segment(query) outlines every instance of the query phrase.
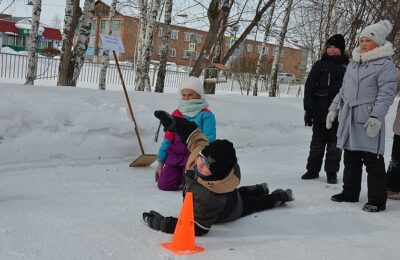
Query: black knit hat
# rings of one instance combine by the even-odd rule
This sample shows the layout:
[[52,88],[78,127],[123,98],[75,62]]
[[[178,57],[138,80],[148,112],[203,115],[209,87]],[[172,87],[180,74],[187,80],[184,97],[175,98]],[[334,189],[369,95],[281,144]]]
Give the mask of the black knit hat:
[[327,40],[326,45],[326,47],[329,47],[331,45],[335,46],[340,49],[342,56],[345,52],[345,40],[342,34],[337,34],[332,36]]
[[211,176],[207,177],[207,180],[221,180],[225,178],[233,168],[237,161],[236,153],[232,142],[225,140],[216,140],[212,142],[207,146],[200,152],[200,156],[204,156],[209,164],[209,168],[212,174]]

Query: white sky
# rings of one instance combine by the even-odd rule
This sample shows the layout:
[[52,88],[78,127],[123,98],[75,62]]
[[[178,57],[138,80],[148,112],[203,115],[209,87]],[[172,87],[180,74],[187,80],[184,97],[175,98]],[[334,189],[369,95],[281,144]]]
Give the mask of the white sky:
[[[65,0],[42,0],[41,22],[48,24],[52,24],[51,23],[53,19],[57,14],[63,20],[65,9]],[[32,6],[26,4],[28,0],[16,0],[14,4],[3,13],[10,14],[13,16],[19,16],[30,17],[32,12]],[[8,6],[11,1],[9,0],[3,0],[0,6],[0,13]]]

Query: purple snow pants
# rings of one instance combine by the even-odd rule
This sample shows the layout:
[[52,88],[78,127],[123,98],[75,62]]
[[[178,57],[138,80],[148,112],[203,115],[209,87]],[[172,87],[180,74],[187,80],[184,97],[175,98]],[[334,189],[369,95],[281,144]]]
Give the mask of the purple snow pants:
[[167,152],[167,159],[161,172],[158,181],[158,189],[166,191],[174,191],[179,189],[182,183],[182,179],[185,172],[185,167],[190,154],[185,145],[181,141],[180,137],[176,133],[174,142],[168,147]]

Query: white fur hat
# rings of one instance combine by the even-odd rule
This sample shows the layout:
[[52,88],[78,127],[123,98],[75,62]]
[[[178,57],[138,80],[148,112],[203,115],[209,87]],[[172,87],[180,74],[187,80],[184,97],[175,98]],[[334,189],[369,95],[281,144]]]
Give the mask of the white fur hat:
[[194,91],[200,95],[201,97],[204,93],[204,90],[203,85],[199,78],[193,76],[189,76],[182,81],[179,86],[179,93],[182,94],[182,90],[185,89],[190,89]]
[[386,38],[392,30],[393,27],[389,20],[382,20],[375,24],[373,24],[368,26],[361,32],[360,37],[366,37],[370,39],[374,42],[379,46],[383,46]]

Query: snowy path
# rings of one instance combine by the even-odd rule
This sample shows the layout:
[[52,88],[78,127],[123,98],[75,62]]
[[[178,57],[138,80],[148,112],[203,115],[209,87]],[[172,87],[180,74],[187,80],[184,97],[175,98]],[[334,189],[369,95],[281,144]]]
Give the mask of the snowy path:
[[[148,229],[141,220],[141,211],[155,209],[165,215],[177,215],[180,209],[181,192],[161,192],[156,189],[152,176],[155,167],[144,169],[134,169],[126,167],[129,161],[112,164],[96,164],[84,166],[67,166],[39,168],[1,173],[0,198],[0,259],[143,259],[149,257],[160,259],[172,259],[179,258],[161,249],[159,244],[170,240],[171,236]],[[256,214],[225,225],[215,225],[210,233],[204,237],[197,238],[197,243],[206,248],[206,252],[192,257],[194,259],[267,259],[378,259],[384,254],[386,259],[395,259],[397,255],[395,238],[400,231],[400,225],[391,225],[400,219],[400,204],[389,200],[387,212],[380,214],[370,214],[359,210],[366,199],[365,183],[360,203],[349,204],[330,202],[329,197],[340,190],[340,185],[327,185],[323,176],[317,181],[301,181],[299,177],[303,169],[297,170],[304,160],[304,145],[278,147],[278,146],[260,149],[239,149],[238,154],[243,174],[242,185],[268,181],[270,189],[281,188],[291,188],[295,191],[296,201],[284,207]],[[290,154],[290,160],[286,164],[281,164],[283,154]],[[264,154],[266,159],[259,162],[260,154]],[[257,164],[256,169],[251,164]]]

